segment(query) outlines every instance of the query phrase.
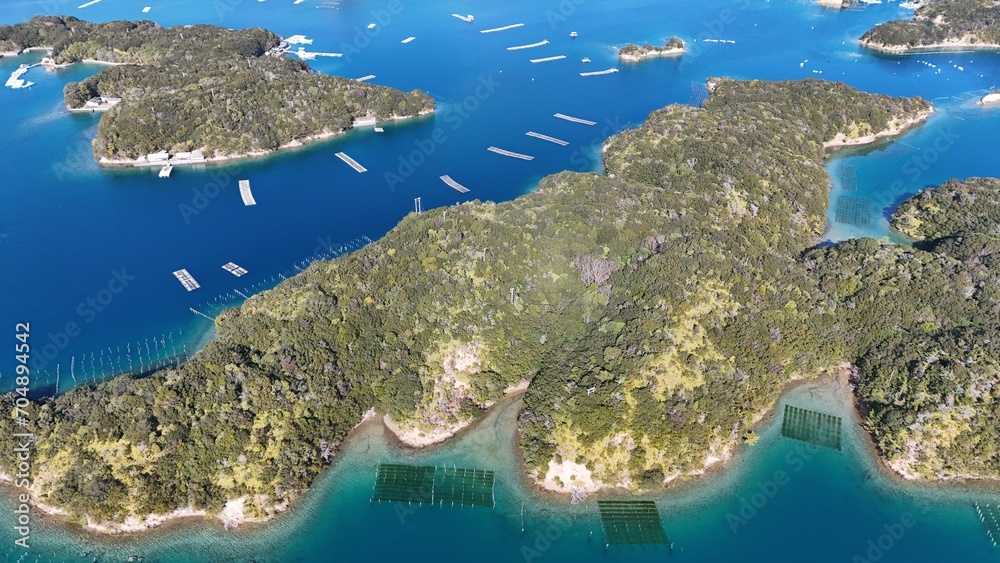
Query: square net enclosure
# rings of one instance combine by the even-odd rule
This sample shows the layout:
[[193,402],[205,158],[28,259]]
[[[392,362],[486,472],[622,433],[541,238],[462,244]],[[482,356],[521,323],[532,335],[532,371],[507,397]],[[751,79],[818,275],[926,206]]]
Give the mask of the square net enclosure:
[[436,504],[440,506],[473,506],[494,507],[494,471],[453,467],[417,466],[397,464],[380,464],[377,469],[371,500],[381,502],[398,502],[412,504]]
[[873,222],[873,202],[868,199],[859,197],[842,195],[837,201],[835,215],[835,221],[839,223],[857,226],[870,226]]
[[430,504],[433,500],[434,477],[435,467],[431,466],[415,466],[392,464],[380,464],[377,469],[371,501],[399,502],[417,504]]
[[789,405],[785,405],[781,434],[786,437],[837,450],[841,450],[842,426],[842,418],[831,415]]
[[441,506],[453,505],[494,507],[494,472],[487,470],[441,467],[436,469],[434,476],[434,502]]
[[603,529],[607,540],[607,545],[632,545],[667,544],[667,538],[662,526],[658,511],[653,501],[598,501],[598,505]]

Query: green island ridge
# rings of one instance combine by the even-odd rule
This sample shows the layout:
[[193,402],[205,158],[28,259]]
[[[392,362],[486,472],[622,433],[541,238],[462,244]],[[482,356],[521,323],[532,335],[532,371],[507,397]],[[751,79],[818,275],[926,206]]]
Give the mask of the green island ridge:
[[29,48],[49,48],[50,67],[85,61],[111,63],[109,67],[80,82],[67,84],[65,98],[68,108],[84,108],[87,101],[98,97],[122,99],[101,117],[93,147],[94,156],[104,165],[132,165],[141,156],[166,151],[173,155],[199,150],[211,161],[259,155],[348,131],[357,118],[373,117],[380,122],[433,112],[435,102],[420,90],[406,93],[390,88],[312,72],[306,63],[283,57],[282,38],[264,29],[229,30],[207,24],[164,28],[150,21],[117,21],[95,25],[72,17],[38,16],[23,24],[0,26],[0,52],[19,52]]
[[[949,191],[917,195],[898,213],[897,228],[927,238],[913,247],[865,239],[820,247],[831,182],[823,166],[832,138],[844,145],[928,116],[931,104],[921,99],[866,94],[845,85],[817,80],[773,82],[714,80],[703,108],[675,104],[651,114],[643,125],[610,138],[604,146],[606,175],[564,172],[541,180],[538,190],[504,203],[472,202],[408,216],[383,238],[347,256],[319,264],[219,315],[215,338],[184,365],[142,377],[125,376],[42,400],[27,430],[36,435],[31,492],[39,506],[102,532],[141,529],[171,515],[202,514],[232,523],[267,519],[302,494],[333,460],[349,431],[363,419],[382,414],[404,442],[416,445],[445,439],[476,420],[506,394],[524,391],[518,443],[528,477],[542,487],[567,493],[621,487],[633,492],[651,491],[700,472],[755,440],[753,430],[790,381],[849,368],[870,430],[887,464],[908,477],[1000,477],[1000,387],[997,382],[1000,298],[996,261],[996,180],[952,185],[966,210],[974,197],[977,211],[959,225],[945,211]],[[0,447],[14,448],[12,418],[0,422]],[[14,475],[13,458],[0,458],[0,473]],[[16,397],[7,393],[0,400],[9,409]]]
[[641,46],[634,44],[630,44],[623,47],[619,50],[619,58],[626,62],[636,62],[648,58],[660,56],[677,56],[686,53],[686,47],[684,42],[678,38],[673,37],[662,47],[655,46],[648,43]]
[[1000,0],[925,0],[924,4],[916,10],[912,20],[896,20],[880,24],[863,35],[859,42],[865,47],[884,52],[899,54],[937,49],[979,49],[1000,50]]

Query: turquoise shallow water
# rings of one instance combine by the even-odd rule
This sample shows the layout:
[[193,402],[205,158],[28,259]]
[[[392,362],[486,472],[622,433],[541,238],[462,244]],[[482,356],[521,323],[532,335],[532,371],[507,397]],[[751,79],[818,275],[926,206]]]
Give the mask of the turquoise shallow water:
[[[424,209],[477,198],[504,201],[531,190],[542,176],[564,170],[600,170],[599,145],[608,135],[641,122],[649,112],[671,103],[698,103],[707,77],[843,80],[864,90],[933,99],[939,112],[894,144],[838,154],[828,165],[834,180],[826,237],[889,236],[885,213],[910,193],[953,177],[1000,174],[994,147],[1000,111],[970,104],[995,84],[1000,58],[994,53],[947,53],[904,58],[882,57],[858,50],[853,40],[873,24],[908,13],[892,2],[844,12],[823,10],[804,0],[583,2],[511,2],[483,5],[454,1],[402,2],[390,18],[385,0],[348,0],[331,9],[285,1],[106,0],[81,10],[74,1],[0,1],[0,24],[20,21],[38,13],[67,13],[94,20],[143,17],[141,5],[153,7],[145,16],[165,24],[211,23],[232,27],[262,25],[284,35],[302,33],[315,40],[310,50],[346,52],[343,59],[316,59],[314,68],[354,78],[374,74],[374,83],[429,91],[440,104],[436,116],[387,126],[384,134],[363,131],[259,161],[201,169],[177,169],[170,180],[159,180],[151,170],[99,170],[89,155],[97,117],[66,114],[61,105],[61,87],[98,70],[82,64],[50,75],[33,69],[31,90],[0,89],[0,125],[9,147],[0,153],[0,296],[0,328],[31,321],[41,393],[60,389],[193,352],[212,326],[191,308],[209,315],[287,277],[312,260],[347,252],[386,232],[422,198]],[[675,549],[604,550],[594,507],[540,501],[525,495],[510,454],[512,408],[457,443],[417,455],[393,451],[373,427],[360,436],[293,513],[271,525],[230,534],[204,525],[159,532],[137,539],[97,540],[45,522],[36,526],[26,561],[86,561],[81,552],[112,562],[140,553],[150,561],[467,561],[661,560],[670,557],[699,561],[875,561],[866,551],[909,512],[916,520],[879,561],[997,561],[969,503],[974,493],[905,486],[882,478],[854,433],[843,453],[818,452],[808,460],[770,426],[758,444],[720,474],[659,499],[665,525]],[[400,515],[393,507],[367,505],[376,462],[393,460],[461,464],[498,469],[498,507],[491,511],[425,509]],[[662,41],[674,34],[688,41],[692,49],[683,59],[619,65],[613,47],[627,42]],[[770,489],[777,471],[785,471],[789,481],[733,531],[743,500]],[[12,549],[10,500],[0,500],[0,551],[13,561],[24,553]],[[788,400],[842,410],[837,401],[803,386]],[[238,198],[236,178],[251,178],[258,206],[246,209]],[[203,288],[186,294],[169,272],[189,268]],[[531,162],[507,159],[484,150],[491,144],[538,157]],[[332,155],[343,149],[371,171],[359,176]],[[0,388],[10,388],[14,357],[0,354]],[[565,149],[524,136],[529,129],[568,140]],[[0,59],[0,75],[42,55]],[[462,196],[439,181],[447,173],[473,190]],[[556,111],[594,120],[591,128],[554,119]],[[231,260],[251,271],[238,281],[219,267]],[[583,78],[578,72],[619,66],[617,75]],[[506,47],[549,39],[546,47],[510,52]],[[524,22],[525,27],[484,35],[477,30]],[[562,54],[568,59],[535,65],[529,59]],[[451,12],[476,14],[474,25],[450,17]],[[108,292],[114,279],[128,280],[123,292]],[[67,323],[76,323],[80,334],[65,336]],[[525,534],[521,535],[520,503],[525,505]]]

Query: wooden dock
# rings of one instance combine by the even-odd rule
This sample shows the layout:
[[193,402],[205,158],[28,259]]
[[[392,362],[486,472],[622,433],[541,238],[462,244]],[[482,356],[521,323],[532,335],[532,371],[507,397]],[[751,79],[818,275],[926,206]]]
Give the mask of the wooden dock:
[[468,193],[470,190],[457,182],[448,175],[444,175],[439,178],[445,183],[445,184],[461,193]]
[[525,25],[524,23],[517,23],[501,27],[484,30],[482,30],[479,32],[485,34],[489,33],[493,33],[521,27]]
[[619,69],[615,68],[612,68],[601,71],[585,72],[581,72],[580,76],[586,77],[604,75],[611,74],[619,72]]
[[367,169],[365,168],[352,158],[342,152],[337,152],[336,156],[346,163],[359,173],[367,172]]
[[533,63],[539,63],[553,61],[568,58],[564,55],[558,55],[554,56],[536,59],[531,59],[530,62]]
[[245,269],[232,262],[230,262],[222,266],[223,269],[237,277],[241,277],[249,272]]
[[501,155],[524,160],[529,161],[533,160],[535,157],[509,151],[492,146],[487,149],[488,150]]
[[541,134],[533,131],[529,131],[525,135],[532,137],[553,143],[562,146],[568,146],[569,142],[546,135]]
[[549,44],[549,40],[545,40],[531,44],[516,46],[507,48],[508,51],[513,51],[526,49],[538,47]]
[[256,202],[251,191],[250,184],[249,180],[239,180],[239,187],[242,199],[245,206],[251,206],[256,205]]
[[590,126],[596,125],[596,122],[570,116],[560,113],[555,113],[554,117],[568,121],[582,124]]
[[200,284],[194,279],[186,269],[181,269],[172,273],[189,292],[199,288]]

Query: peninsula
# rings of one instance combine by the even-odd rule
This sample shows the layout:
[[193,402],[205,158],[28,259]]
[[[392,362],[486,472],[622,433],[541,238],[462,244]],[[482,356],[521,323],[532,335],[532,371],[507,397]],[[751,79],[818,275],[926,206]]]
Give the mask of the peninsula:
[[[98,530],[121,530],[126,522],[152,522],[150,515],[197,513],[222,518],[266,519],[308,489],[357,423],[374,412],[387,418],[413,443],[432,443],[481,416],[484,409],[527,380],[519,423],[519,445],[528,474],[539,484],[559,491],[604,489],[655,490],[732,456],[790,381],[851,365],[867,423],[886,461],[906,475],[1000,477],[1000,397],[993,391],[1000,366],[1000,277],[997,273],[996,181],[919,196],[900,210],[898,227],[924,240],[911,248],[865,239],[816,248],[824,229],[830,181],[822,165],[829,140],[871,138],[930,113],[926,100],[865,94],[843,84],[820,81],[776,82],[714,80],[703,108],[672,104],[604,143],[606,174],[561,173],[542,180],[537,190],[505,203],[471,202],[407,217],[383,238],[348,256],[322,263],[218,316],[215,338],[188,363],[140,378],[122,377],[44,400],[25,430],[34,433],[32,499]],[[977,205],[960,224],[942,207],[951,200]],[[13,449],[14,420],[0,420],[0,447]],[[0,457],[0,471],[13,475],[13,457]],[[16,398],[8,393],[0,401],[10,409]]]
[[678,56],[686,53],[686,47],[683,41],[675,37],[669,40],[664,46],[660,47],[649,44],[648,43],[641,46],[633,44],[626,45],[619,50],[619,58],[625,62],[638,62],[647,58],[662,56]]
[[916,10],[912,20],[895,20],[881,24],[865,33],[860,40],[861,45],[877,51],[898,54],[945,49],[974,50],[1000,50],[1000,2],[993,0],[929,0]]
[[205,25],[164,28],[150,21],[91,24],[71,17],[38,16],[26,23],[0,27],[0,51],[22,51],[29,48],[48,47],[50,64],[56,66],[85,61],[114,63],[87,79],[66,85],[65,100],[68,108],[103,111],[92,151],[101,164],[126,166],[148,164],[145,156],[163,151],[170,155],[204,155],[200,162],[264,155],[279,149],[343,133],[359,119],[383,121],[407,118],[434,111],[433,99],[421,91],[405,93],[390,88],[314,73],[306,63],[282,56],[287,46],[279,36],[262,29],[231,30]]

